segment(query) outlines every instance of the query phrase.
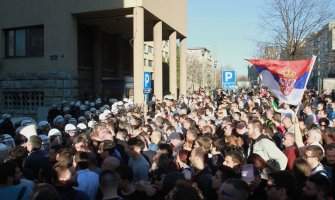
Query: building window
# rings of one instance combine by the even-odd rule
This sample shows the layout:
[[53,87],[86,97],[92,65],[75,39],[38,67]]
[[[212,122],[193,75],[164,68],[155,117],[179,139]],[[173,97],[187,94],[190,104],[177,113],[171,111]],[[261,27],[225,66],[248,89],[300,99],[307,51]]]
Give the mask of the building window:
[[148,47],[148,53],[153,53],[153,47],[149,46]]
[[7,109],[14,109],[27,110],[36,111],[39,106],[44,106],[44,92],[38,91],[7,91],[2,93],[2,94],[4,105]]
[[147,61],[148,60],[144,59],[144,66],[147,66]]
[[44,54],[44,27],[42,26],[34,26],[32,27],[28,27],[12,29],[8,29],[4,30],[5,34],[5,48],[6,57],[34,57],[43,56]]
[[148,66],[151,67],[153,66],[153,61],[152,60],[148,60]]

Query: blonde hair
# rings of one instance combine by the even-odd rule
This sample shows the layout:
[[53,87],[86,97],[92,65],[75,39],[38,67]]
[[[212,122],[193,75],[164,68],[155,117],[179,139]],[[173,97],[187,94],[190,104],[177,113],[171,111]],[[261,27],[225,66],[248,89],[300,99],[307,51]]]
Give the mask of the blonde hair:
[[242,147],[244,143],[243,139],[240,137],[238,137],[232,134],[233,135],[227,136],[226,135],[225,140],[228,147],[231,146],[233,146]]

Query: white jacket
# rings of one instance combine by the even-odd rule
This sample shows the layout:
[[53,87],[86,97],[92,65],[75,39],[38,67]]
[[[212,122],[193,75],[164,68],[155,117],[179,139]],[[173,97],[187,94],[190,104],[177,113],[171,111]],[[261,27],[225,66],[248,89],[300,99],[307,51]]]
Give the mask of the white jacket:
[[[284,153],[278,148],[274,142],[263,135],[261,135],[256,139],[254,144],[249,146],[248,155],[252,154],[250,153],[255,153],[261,156],[266,162],[270,166],[275,170],[277,171],[281,170],[285,170],[287,165],[288,160]],[[251,148],[253,152],[249,152],[251,151]]]

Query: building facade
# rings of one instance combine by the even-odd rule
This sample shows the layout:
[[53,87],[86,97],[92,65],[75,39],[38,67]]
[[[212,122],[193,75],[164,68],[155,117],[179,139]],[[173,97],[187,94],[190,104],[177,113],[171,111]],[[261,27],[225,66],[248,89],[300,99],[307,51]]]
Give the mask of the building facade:
[[187,66],[187,72],[188,70],[187,78],[188,82],[187,83],[187,88],[191,91],[197,90],[200,88],[213,89],[215,84],[214,77],[214,76],[218,75],[216,74],[215,73],[214,65],[211,53],[209,49],[202,47],[198,47],[200,48],[191,48],[187,49],[187,60],[186,58]]
[[319,31],[311,35],[307,40],[306,44],[307,52],[306,51],[307,57],[311,57],[313,55],[317,56],[307,87],[320,90],[323,88],[322,82],[323,78],[335,78],[335,21],[331,21],[326,25]]
[[[134,94],[135,103],[143,103],[144,73],[152,65],[154,87],[153,92],[160,100],[163,95],[162,91],[163,85],[162,79],[163,75],[162,65],[165,52],[163,48],[168,48],[169,66],[169,91],[173,94],[177,94],[176,49],[178,41],[180,46],[180,76],[186,77],[186,0],[172,0],[168,1],[160,0],[102,0],[98,1],[82,0],[75,0],[45,1],[41,0],[23,1],[16,0],[10,1],[0,0],[0,91],[1,95],[0,104],[2,111],[16,114],[35,115],[40,107],[48,107],[54,104],[59,104],[62,100],[85,99],[99,96],[112,97],[121,97]],[[180,86],[180,93],[186,93],[186,79],[181,79]],[[148,51],[153,51],[152,57],[145,58],[145,43]],[[162,45],[167,41],[168,45]]]

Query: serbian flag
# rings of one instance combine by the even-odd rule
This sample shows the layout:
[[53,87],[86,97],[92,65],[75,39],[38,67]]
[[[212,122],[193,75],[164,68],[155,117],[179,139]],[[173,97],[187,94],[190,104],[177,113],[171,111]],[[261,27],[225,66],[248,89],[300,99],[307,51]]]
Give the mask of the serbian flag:
[[279,99],[283,102],[288,104],[295,105],[299,104],[303,96],[306,85],[315,61],[316,56],[314,56],[308,60],[286,61],[276,60],[254,59],[245,59],[254,65],[259,73],[263,84]]

